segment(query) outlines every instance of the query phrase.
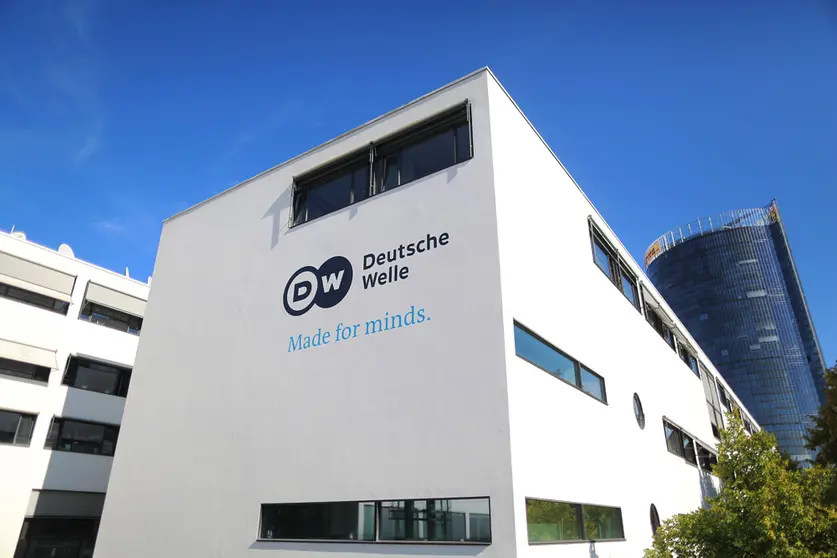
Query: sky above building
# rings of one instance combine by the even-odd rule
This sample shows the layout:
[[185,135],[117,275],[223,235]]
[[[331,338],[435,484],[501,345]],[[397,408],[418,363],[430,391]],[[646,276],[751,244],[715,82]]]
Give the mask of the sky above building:
[[697,2],[572,0],[504,3],[428,1],[399,6],[390,2],[294,2],[215,0],[4,0],[0,10],[0,230],[23,229],[32,241],[52,247],[68,242],[79,257],[144,280],[152,272],[162,219],[482,66],[489,65],[638,261],[649,244],[663,232],[699,217],[778,200],[828,363],[837,360],[837,298],[831,292],[837,273],[834,222],[837,190],[837,9],[831,0],[708,0]]

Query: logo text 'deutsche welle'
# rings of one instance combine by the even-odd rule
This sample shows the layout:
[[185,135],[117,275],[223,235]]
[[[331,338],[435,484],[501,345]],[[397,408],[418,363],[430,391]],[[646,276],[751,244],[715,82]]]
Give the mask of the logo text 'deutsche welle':
[[[335,256],[328,259],[318,268],[306,266],[293,273],[285,286],[283,300],[285,311],[292,316],[303,315],[316,305],[324,309],[332,308],[342,301],[348,293],[353,281],[354,272],[350,261],[344,256]],[[437,236],[429,234],[418,241],[400,245],[386,252],[365,254],[362,259],[362,268],[364,272],[362,283],[365,290],[408,279],[410,270],[403,260],[448,245],[451,237],[445,232]]]

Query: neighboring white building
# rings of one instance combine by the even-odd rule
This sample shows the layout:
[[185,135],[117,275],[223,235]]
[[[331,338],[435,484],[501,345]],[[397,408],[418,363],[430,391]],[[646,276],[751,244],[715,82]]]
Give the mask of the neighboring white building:
[[496,558],[563,556],[580,558],[640,556],[652,539],[652,519],[697,508],[719,485],[710,473],[721,407],[715,381],[730,407],[734,396],[578,186],[490,72],[483,69],[266,172],[165,222],[141,347],[99,535],[95,558],[298,556],[317,558],[427,555]]
[[0,233],[0,556],[20,558],[84,558],[92,555],[120,425],[148,292],[148,285],[76,259],[67,245],[56,251],[28,242],[22,233]]

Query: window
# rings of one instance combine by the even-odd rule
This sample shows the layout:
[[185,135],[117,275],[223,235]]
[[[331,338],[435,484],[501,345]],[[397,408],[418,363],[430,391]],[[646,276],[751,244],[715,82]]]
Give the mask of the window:
[[604,379],[600,376],[582,365],[518,323],[514,321],[514,332],[515,348],[517,356],[581,390],[598,400],[607,403]]
[[700,444],[697,444],[697,457],[698,463],[701,469],[707,472],[712,473],[715,465],[717,465],[717,455],[713,452]]
[[260,538],[266,540],[319,540],[384,542],[388,541],[470,543],[491,544],[489,498],[461,498],[453,499],[316,503],[272,504],[262,504]]
[[672,349],[676,351],[676,343],[674,334],[665,322],[659,313],[646,303],[646,318],[649,323]]
[[79,317],[90,322],[117,330],[135,334],[139,334],[142,328],[143,318],[136,316],[89,301],[85,300]]
[[636,419],[638,424],[641,429],[644,429],[645,423],[645,417],[642,405],[639,396],[635,393],[633,397],[633,405]]
[[664,428],[666,439],[667,448],[669,452],[679,457],[683,457],[683,447],[682,432],[676,427],[664,420]]
[[589,219],[590,232],[594,263],[600,268],[616,287],[620,289],[625,296],[637,310],[641,312],[641,308],[637,280],[634,274],[630,271],[628,266],[595,225],[591,219]]
[[753,434],[753,429],[752,425],[748,419],[747,418],[743,418],[743,426],[745,430],[748,434]]
[[37,415],[4,410],[0,410],[0,444],[15,445],[29,447]]
[[570,503],[528,498],[526,498],[526,505],[528,540],[530,544],[566,541],[609,540],[619,540],[624,538],[621,509],[612,507]]
[[131,377],[131,369],[103,363],[76,356],[71,356],[68,362],[67,370],[62,384],[77,388],[112,395],[126,397]]
[[24,303],[61,314],[66,315],[69,308],[69,302],[61,300],[3,283],[0,283],[0,297],[2,297]]
[[695,441],[693,437],[668,421],[663,419],[664,431],[667,448],[670,453],[682,458],[687,462],[693,465],[697,465],[696,448],[700,446]]
[[380,140],[365,148],[294,179],[293,224],[299,225],[341,209],[375,195],[422,178],[470,159],[472,155],[472,148],[469,104],[464,103],[407,129]]
[[650,512],[650,518],[652,530],[652,535],[655,535],[657,531],[661,525],[660,519],[655,505],[651,503]]
[[110,456],[114,455],[119,430],[119,426],[54,417],[45,444],[45,449]]
[[721,404],[728,410],[726,411],[732,411],[732,406],[728,397],[726,391],[722,385],[718,384],[718,391],[720,399]]
[[51,369],[46,367],[4,358],[0,358],[0,375],[4,375],[33,380],[41,382],[48,382]]
[[690,353],[688,349],[684,345],[680,344],[680,354],[681,358],[698,378],[700,378],[700,372],[697,359],[694,355]]
[[713,377],[705,367],[701,364],[700,366],[702,379],[706,398],[707,406],[713,434],[717,439],[720,439],[720,432],[723,427],[723,422],[718,395],[718,387]]

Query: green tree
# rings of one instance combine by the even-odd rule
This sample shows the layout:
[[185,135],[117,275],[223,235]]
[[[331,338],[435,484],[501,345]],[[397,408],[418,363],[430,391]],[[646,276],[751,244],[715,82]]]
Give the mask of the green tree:
[[763,430],[748,436],[739,417],[728,413],[728,428],[722,432],[718,462],[714,471],[723,484],[717,497],[707,499],[708,507],[690,513],[677,515],[665,521],[656,534],[652,548],[645,551],[646,558],[822,558],[837,556],[837,509],[824,501],[835,471],[825,467],[797,468],[779,452],[773,435]]
[[[826,401],[817,415],[813,416],[814,426],[809,430],[808,439],[808,448],[818,452],[815,459],[815,463],[833,470],[837,467],[837,364],[831,368],[825,373],[826,393]],[[837,475],[835,475],[834,480],[829,488],[827,498],[832,504],[837,504]]]

